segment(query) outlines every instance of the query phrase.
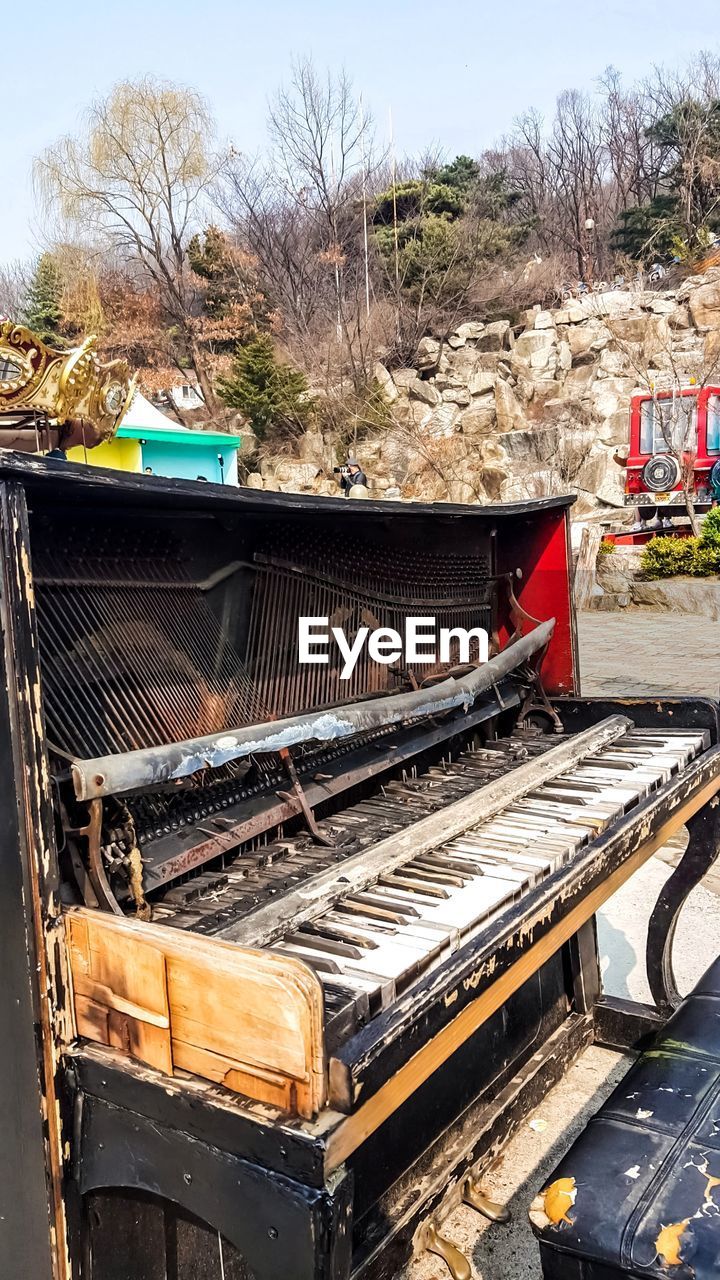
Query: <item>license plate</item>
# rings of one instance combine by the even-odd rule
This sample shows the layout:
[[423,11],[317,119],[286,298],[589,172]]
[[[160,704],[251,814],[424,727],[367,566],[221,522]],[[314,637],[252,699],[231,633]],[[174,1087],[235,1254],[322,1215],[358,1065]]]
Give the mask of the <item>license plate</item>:
[[667,502],[670,500],[670,493],[658,493],[654,495],[656,501],[660,503]]

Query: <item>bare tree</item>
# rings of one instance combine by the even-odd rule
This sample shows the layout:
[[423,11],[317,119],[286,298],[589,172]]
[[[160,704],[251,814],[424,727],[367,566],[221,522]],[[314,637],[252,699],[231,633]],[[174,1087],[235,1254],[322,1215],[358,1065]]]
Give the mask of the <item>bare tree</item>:
[[610,66],[600,79],[599,88],[602,101],[601,129],[607,155],[607,163],[612,190],[609,196],[614,217],[624,210],[639,206],[658,195],[659,183],[658,145],[651,133],[652,112],[646,95],[639,88],[624,89],[620,74]]
[[700,53],[681,71],[658,67],[642,84],[637,94],[646,120],[645,135],[648,154],[647,173],[653,177],[646,199],[664,198],[666,211],[653,226],[651,244],[660,238],[676,240],[678,252],[686,254],[704,248],[711,231],[720,219],[720,58],[714,54]]
[[[259,260],[270,299],[281,315],[291,344],[309,357],[313,365],[328,362],[341,381],[346,367],[356,390],[367,383],[372,365],[367,325],[370,297],[365,215],[368,190],[376,164],[372,125],[345,75],[321,77],[308,59],[295,64],[290,82],[276,93],[269,110],[270,155],[266,161],[250,161],[234,153],[225,169],[220,198],[227,218],[237,237]],[[322,341],[320,330],[334,334],[334,349]]]
[[149,78],[134,82],[120,82],[108,96],[92,104],[82,134],[62,138],[39,157],[35,165],[36,184],[47,205],[58,212],[65,221],[125,259],[135,263],[156,288],[169,321],[177,333],[176,362],[190,360],[209,409],[215,408],[215,399],[196,325],[198,305],[197,287],[186,258],[187,243],[202,219],[204,198],[216,171],[210,148],[214,125],[205,102],[195,91]]
[[18,319],[23,314],[27,292],[32,274],[29,264],[17,260],[0,267],[0,315],[13,319]]

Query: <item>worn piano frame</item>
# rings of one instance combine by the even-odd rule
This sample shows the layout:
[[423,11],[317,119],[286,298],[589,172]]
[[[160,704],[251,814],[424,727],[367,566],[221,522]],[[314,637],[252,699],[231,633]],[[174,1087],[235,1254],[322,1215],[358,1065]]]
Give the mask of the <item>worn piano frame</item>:
[[[502,926],[459,950],[339,1051],[349,1095],[348,1111],[324,1110],[316,1121],[288,1120],[272,1108],[249,1104],[194,1077],[173,1078],[112,1050],[74,1041],[68,986],[68,968],[44,739],[27,510],[27,492],[62,493],[65,501],[200,503],[264,502],[279,514],[314,501],[297,497],[215,494],[211,486],[124,479],[100,471],[10,457],[0,465],[0,619],[3,633],[0,705],[0,785],[3,797],[0,851],[0,1009],[4,1032],[0,1066],[0,1247],[3,1275],[66,1280],[90,1276],[89,1214],[104,1252],[100,1280],[155,1280],[156,1275],[221,1277],[209,1259],[218,1234],[242,1255],[256,1280],[341,1280],[393,1276],[404,1263],[425,1221],[460,1197],[466,1175],[487,1170],[503,1143],[591,1040],[629,1048],[666,1015],[676,1000],[671,963],[672,933],[681,905],[717,854],[716,800],[720,784],[718,707],[707,699],[612,702],[580,698],[567,679],[576,645],[570,604],[555,684],[566,689],[553,703],[567,729],[580,731],[612,714],[628,712],[638,726],[706,729],[714,746],[657,796],[599,840],[563,901],[554,896],[552,877],[531,920],[519,905],[503,915]],[[593,912],[673,832],[688,821],[691,844],[654,910],[647,948],[654,1009],[602,998]],[[482,1063],[502,1032],[496,1018],[503,1004],[518,1028],[529,1018],[538,974],[551,990],[561,983],[571,1000],[567,1016],[557,1025],[550,999],[519,1067],[483,1076]],[[373,1169],[394,1160],[399,1176],[373,1194]],[[543,506],[566,532],[566,500],[548,500]],[[353,1244],[353,1219],[364,1212],[363,1238]],[[227,1280],[247,1274],[237,1261],[227,1260]],[[442,518],[468,517],[467,509],[443,506]],[[179,1270],[178,1222],[184,1227],[184,1270]]]

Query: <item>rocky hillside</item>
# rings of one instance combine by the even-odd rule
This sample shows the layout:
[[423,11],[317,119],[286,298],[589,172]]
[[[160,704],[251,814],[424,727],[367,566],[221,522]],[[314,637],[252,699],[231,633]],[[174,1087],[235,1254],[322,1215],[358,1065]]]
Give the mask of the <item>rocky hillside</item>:
[[[386,405],[385,423],[359,438],[357,453],[367,472],[373,495],[468,502],[502,501],[572,491],[578,494],[575,516],[621,508],[624,472],[613,460],[615,449],[627,441],[629,401],[635,389],[720,378],[720,268],[689,279],[674,291],[593,293],[555,310],[531,309],[515,327],[507,319],[488,323],[468,319],[443,343],[429,336],[421,342],[415,367],[390,371],[380,362],[375,373]],[[266,457],[248,478],[250,486],[289,491],[338,492],[331,470],[336,459],[331,442],[312,432],[300,442],[297,458]]]

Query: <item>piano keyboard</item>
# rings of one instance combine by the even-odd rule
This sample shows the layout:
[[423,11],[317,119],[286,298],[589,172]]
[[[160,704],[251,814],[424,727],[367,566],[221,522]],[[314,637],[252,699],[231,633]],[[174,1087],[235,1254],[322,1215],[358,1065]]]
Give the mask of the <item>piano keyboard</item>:
[[270,898],[283,893],[315,875],[336,866],[338,871],[345,858],[371,848],[384,838],[398,833],[409,825],[442,809],[502,776],[528,759],[546,753],[563,738],[540,736],[526,739],[517,736],[483,747],[467,749],[453,759],[446,759],[415,775],[414,770],[403,775],[402,780],[390,782],[372,796],[319,821],[318,826],[329,846],[318,846],[305,830],[233,856],[222,871],[206,871],[163,892],[153,907],[153,920],[209,935],[221,935],[224,928],[265,904]]
[[[540,880],[566,863],[570,857],[656,788],[661,786],[709,745],[705,733],[629,731],[623,738],[579,763],[575,768],[530,792],[491,819],[481,823],[430,852],[408,859],[361,892],[338,898],[329,909],[270,944],[272,950],[300,958],[315,970],[325,989],[327,1012],[332,1016],[349,1001],[360,1024],[387,1006],[423,971],[437,963]],[[412,784],[390,784],[371,804],[379,816],[393,815],[399,807],[414,805]]]

